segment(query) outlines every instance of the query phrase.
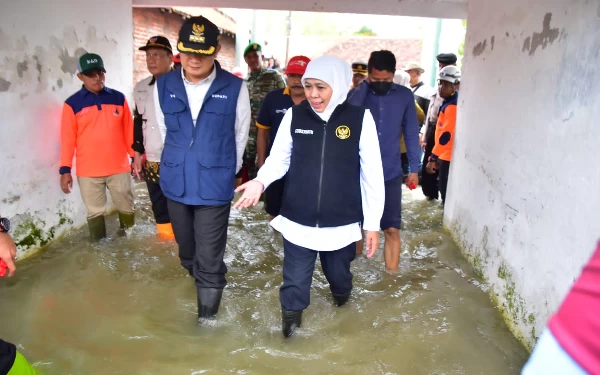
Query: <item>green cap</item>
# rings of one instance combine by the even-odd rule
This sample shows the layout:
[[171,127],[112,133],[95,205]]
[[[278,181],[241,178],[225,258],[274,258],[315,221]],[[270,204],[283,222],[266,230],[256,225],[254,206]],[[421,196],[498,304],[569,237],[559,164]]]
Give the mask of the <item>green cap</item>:
[[78,63],[78,70],[80,73],[84,73],[95,70],[100,70],[106,72],[103,62],[102,58],[98,54],[90,53],[86,53],[79,58]]
[[247,54],[252,51],[261,52],[262,52],[262,48],[260,44],[256,43],[252,43],[245,48],[243,56],[246,57]]

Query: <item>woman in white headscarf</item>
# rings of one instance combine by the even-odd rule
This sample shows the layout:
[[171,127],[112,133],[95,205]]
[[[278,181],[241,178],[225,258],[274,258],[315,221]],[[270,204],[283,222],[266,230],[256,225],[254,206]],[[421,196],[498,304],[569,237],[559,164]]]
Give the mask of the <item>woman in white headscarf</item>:
[[352,274],[349,267],[356,254],[355,242],[362,238],[361,226],[367,233],[367,258],[372,257],[378,248],[379,224],[383,212],[385,198],[384,179],[377,132],[373,118],[369,111],[346,102],[347,90],[352,78],[352,72],[348,63],[333,56],[323,56],[310,62],[302,79],[307,100],[289,109],[282,120],[269,156],[255,179],[239,187],[236,191],[245,191],[233,208],[244,208],[256,205],[263,191],[273,182],[286,175],[285,191],[280,215],[271,222],[272,227],[282,234],[284,241],[283,285],[280,290],[280,300],[282,308],[282,329],[285,337],[291,336],[295,328],[301,325],[302,312],[310,304],[310,290],[316,257],[320,256],[322,267],[337,306],[342,306],[348,301],[352,288]]

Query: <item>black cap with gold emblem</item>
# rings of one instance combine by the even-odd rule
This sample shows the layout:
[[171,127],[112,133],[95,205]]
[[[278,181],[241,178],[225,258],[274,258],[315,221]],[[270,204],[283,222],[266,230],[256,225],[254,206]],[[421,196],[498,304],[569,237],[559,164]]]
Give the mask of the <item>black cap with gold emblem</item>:
[[151,48],[160,48],[165,49],[170,52],[172,53],[172,49],[171,45],[169,41],[166,37],[162,36],[153,36],[147,41],[146,45],[143,46],[139,48],[139,50],[144,51]]
[[201,16],[187,19],[181,27],[177,46],[178,51],[182,53],[188,53],[205,55],[210,56],[215,54],[219,39],[220,32],[217,26],[207,19]]
[[366,75],[368,74],[367,65],[366,63],[360,62],[356,62],[352,64],[353,75],[354,74],[359,74]]

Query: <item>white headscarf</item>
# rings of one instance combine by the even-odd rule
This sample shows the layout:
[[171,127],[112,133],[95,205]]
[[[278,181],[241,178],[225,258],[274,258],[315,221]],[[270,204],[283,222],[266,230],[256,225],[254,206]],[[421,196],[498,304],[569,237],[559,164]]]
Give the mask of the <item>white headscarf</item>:
[[331,115],[337,106],[345,101],[347,97],[349,88],[352,82],[352,70],[349,64],[345,61],[333,56],[322,56],[310,61],[302,78],[302,84],[305,85],[305,80],[308,78],[318,79],[328,84],[333,90],[332,96],[327,106],[324,111],[320,113],[315,111],[318,116],[325,121],[328,121]]
[[399,85],[406,87],[410,89],[410,79],[411,79],[410,75],[406,72],[401,70],[397,70],[394,75],[393,82]]

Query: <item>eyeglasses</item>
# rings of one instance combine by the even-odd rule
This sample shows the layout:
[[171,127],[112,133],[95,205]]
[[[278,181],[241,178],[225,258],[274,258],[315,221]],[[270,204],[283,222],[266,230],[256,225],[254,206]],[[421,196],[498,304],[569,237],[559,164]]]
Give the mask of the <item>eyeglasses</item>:
[[146,54],[146,59],[153,60],[158,60],[167,56],[166,54],[160,53],[153,53],[149,54]]

